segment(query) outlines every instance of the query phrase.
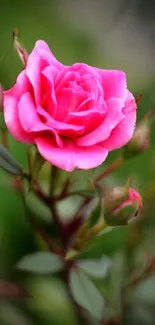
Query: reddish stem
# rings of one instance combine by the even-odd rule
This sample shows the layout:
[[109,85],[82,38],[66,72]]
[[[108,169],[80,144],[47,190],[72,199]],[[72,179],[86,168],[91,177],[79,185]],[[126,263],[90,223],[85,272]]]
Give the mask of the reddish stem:
[[103,180],[103,179],[111,174],[113,173],[111,172],[113,172],[121,166],[124,161],[124,158],[121,156],[119,157],[110,165],[99,175],[97,177],[95,180],[95,184],[98,183]]

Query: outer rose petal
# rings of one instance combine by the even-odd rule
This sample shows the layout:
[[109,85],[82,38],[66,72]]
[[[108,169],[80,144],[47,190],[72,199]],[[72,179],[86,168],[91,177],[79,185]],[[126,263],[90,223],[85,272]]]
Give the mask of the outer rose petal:
[[14,87],[13,87],[9,90],[4,92],[4,116],[6,124],[10,132],[15,139],[20,142],[27,143],[34,143],[33,139],[23,128],[19,120],[18,113],[18,109],[19,99],[24,89],[28,87],[27,82],[24,71],[22,72],[21,72],[17,79],[17,81]]
[[[19,119],[21,123],[21,124],[25,131],[32,134],[32,133],[37,132],[37,133],[43,131],[50,132],[54,135],[58,146],[62,147],[62,141],[61,139],[55,130],[49,126],[43,123],[40,119],[38,115],[31,96],[30,93],[25,93],[21,98],[19,104]],[[27,108],[29,109],[29,110],[27,114]],[[35,134],[32,135],[35,137]]]
[[58,68],[59,69],[64,66],[55,58],[55,57],[48,46],[46,42],[42,40],[38,40],[35,45],[34,49],[32,53],[34,52],[35,55],[37,55],[43,59],[45,59],[49,64],[54,66]]
[[102,141],[102,145],[110,151],[113,150],[117,149],[125,145],[131,138],[133,134],[136,121],[136,108],[137,108],[135,100],[132,94],[128,91],[128,96],[126,100],[124,110],[123,108],[124,118],[116,127],[111,133],[108,139],[103,142]]
[[44,159],[48,161],[52,164],[62,169],[70,172],[74,170],[75,168],[84,169],[89,169],[94,168],[100,165],[106,158],[108,154],[108,150],[105,149],[99,145],[97,145],[91,146],[86,148],[86,147],[83,148],[78,146],[69,140],[64,140],[63,139],[64,143],[63,149],[56,146],[54,142],[51,137],[41,136],[35,139],[36,144],[40,153],[44,158]]
[[123,71],[117,70],[104,70],[96,68],[95,69],[99,74],[101,78],[101,83],[104,90],[104,99],[107,100],[112,97],[120,98],[123,100],[125,100],[127,93],[126,75],[125,74]]
[[[36,104],[40,104],[41,98],[41,73],[49,64],[56,68],[58,70],[62,68],[63,66],[60,62],[56,60],[56,59],[44,41],[37,41],[33,50],[31,54],[29,55],[25,71],[26,71],[26,74],[30,81],[33,87],[35,96]],[[52,81],[53,77],[51,74],[51,79]]]

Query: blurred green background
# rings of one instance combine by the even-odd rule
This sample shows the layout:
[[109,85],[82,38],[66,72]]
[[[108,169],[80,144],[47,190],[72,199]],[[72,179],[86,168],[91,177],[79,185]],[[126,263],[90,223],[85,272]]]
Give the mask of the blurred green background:
[[[142,118],[148,109],[155,109],[155,7],[155,3],[151,0],[147,1],[139,0],[84,0],[52,0],[36,1],[6,0],[0,2],[0,22],[1,26],[0,39],[0,80],[5,89],[13,85],[22,66],[17,54],[13,49],[12,38],[12,33],[15,27],[20,27],[21,36],[25,46],[30,53],[37,39],[43,39],[48,43],[55,56],[65,64],[72,64],[78,61],[103,68],[112,69],[122,69],[126,72],[128,80],[128,86],[135,96],[142,92],[143,96],[138,109],[138,119]],[[21,325],[76,324],[75,315],[69,302],[63,285],[57,278],[47,277],[35,278],[25,275],[18,274],[14,269],[14,265],[23,255],[36,249],[37,243],[33,236],[25,217],[21,201],[8,187],[9,178],[2,170],[0,176],[0,274],[1,278],[25,281],[28,287],[35,296],[33,300],[23,304],[5,301],[0,302],[0,325]],[[128,177],[132,177],[133,181],[142,193],[146,192],[154,177],[154,161],[155,131],[153,126],[151,140],[151,145],[148,151],[131,161],[126,162],[122,168],[115,173],[111,181],[120,184],[124,184]],[[27,167],[25,148],[10,137],[11,151],[23,166]],[[118,153],[114,152],[109,157],[105,165],[112,161]]]

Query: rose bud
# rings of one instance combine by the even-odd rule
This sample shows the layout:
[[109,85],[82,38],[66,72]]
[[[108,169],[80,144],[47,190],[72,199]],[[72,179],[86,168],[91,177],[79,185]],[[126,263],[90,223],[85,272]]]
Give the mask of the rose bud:
[[132,188],[122,187],[115,187],[107,197],[105,198],[104,203],[104,218],[106,223],[111,226],[115,226],[126,225],[131,218],[137,216],[137,214],[139,210],[142,206],[142,199],[139,193],[133,189]]
[[133,136],[126,146],[124,148],[124,156],[125,158],[129,158],[137,155],[144,152],[148,149],[150,142],[150,133],[151,127],[150,129],[151,123],[151,119],[149,116],[149,114],[147,114],[138,124],[133,135]]
[[28,54],[20,38],[20,32],[18,28],[16,28],[15,30],[14,28],[13,35],[13,40],[14,48],[16,49],[19,56],[21,60],[25,67],[26,67],[27,62],[28,58]]

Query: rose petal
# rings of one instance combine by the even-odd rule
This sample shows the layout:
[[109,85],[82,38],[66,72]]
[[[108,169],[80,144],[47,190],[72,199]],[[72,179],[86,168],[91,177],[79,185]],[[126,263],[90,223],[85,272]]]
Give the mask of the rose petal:
[[91,132],[101,124],[104,118],[105,114],[104,109],[103,112],[99,110],[91,109],[92,110],[74,112],[70,112],[66,120],[67,123],[70,123],[76,125],[80,125],[84,127],[85,133]]
[[47,61],[50,65],[54,66],[58,69],[59,69],[64,66],[55,58],[55,57],[51,51],[49,47],[46,42],[42,40],[38,40],[36,43],[32,53],[31,54],[34,52],[34,54],[39,56],[43,59]]
[[[58,134],[56,133],[54,129],[42,122],[38,115],[36,111],[36,107],[34,105],[32,97],[30,93],[25,93],[21,98],[19,104],[19,119],[22,126],[26,132],[30,133],[47,131],[52,133],[55,137],[57,142],[57,145],[61,147],[62,145],[62,141]],[[35,136],[35,134],[32,135]]]
[[110,151],[116,149],[117,149],[125,145],[131,138],[133,134],[136,121],[136,103],[134,98],[132,94],[128,91],[128,96],[126,102],[125,101],[125,106],[123,110],[124,116],[123,120],[113,129],[108,139],[103,142],[102,145]]
[[52,118],[42,107],[38,107],[37,110],[38,114],[46,119],[46,120],[45,124],[51,128],[52,128],[58,132],[60,134],[64,136],[73,137],[74,135],[74,137],[82,134],[84,130],[84,127],[79,125],[69,124],[62,122],[57,121]]
[[75,168],[84,169],[90,169],[96,167],[102,163],[106,158],[108,154],[108,150],[107,150],[102,147],[98,145],[91,146],[86,148],[86,147],[83,148],[78,146],[69,140],[65,139],[63,141],[63,148],[58,148],[55,143],[50,137],[37,137],[35,140],[36,144],[41,155],[48,161],[52,164],[62,169],[70,172],[74,170]]
[[126,76],[124,72],[119,70],[104,70],[96,68],[95,69],[98,73],[100,75],[101,81],[102,86],[104,90],[104,99],[107,100],[112,97],[120,98],[125,100],[125,99],[127,95],[127,91]]
[[[33,87],[36,102],[36,106],[37,105],[41,103],[41,73],[49,64],[53,66],[56,70],[60,69],[64,66],[59,62],[58,62],[52,53],[47,45],[44,41],[37,41],[35,46],[33,50],[29,56],[28,59],[25,71],[26,71],[26,74],[30,81]],[[52,74],[51,77],[52,79]]]
[[122,112],[123,106],[123,101],[120,99],[114,98],[112,98],[107,101],[107,112],[103,121],[95,130],[91,132],[86,135],[76,139],[76,144],[82,146],[86,146],[93,145],[102,141],[108,138],[112,130],[123,119],[124,115]]
[[18,113],[18,109],[19,99],[23,92],[25,88],[28,88],[28,82],[24,71],[22,71],[18,77],[15,86],[10,89],[10,90],[4,92],[4,116],[6,124],[10,132],[14,138],[18,141],[25,143],[34,143],[33,139],[23,128],[19,120]]

